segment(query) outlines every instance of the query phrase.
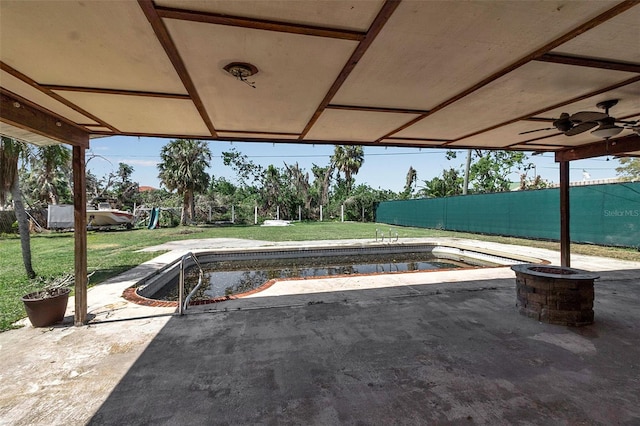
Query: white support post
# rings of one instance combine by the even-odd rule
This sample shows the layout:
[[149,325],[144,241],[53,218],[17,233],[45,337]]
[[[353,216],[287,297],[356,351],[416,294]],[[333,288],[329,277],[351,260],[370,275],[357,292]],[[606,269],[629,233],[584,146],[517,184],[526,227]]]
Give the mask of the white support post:
[[208,222],[211,222],[212,221],[211,212],[211,207],[209,204],[208,209]]
[[320,205],[320,222],[324,221],[323,220],[323,207],[324,206]]
[[258,209],[256,205],[254,208],[254,224],[257,225],[258,221]]
[[276,219],[279,220],[280,220],[280,210],[279,206],[277,206]]
[[298,221],[301,222],[301,206],[299,206],[298,209]]
[[341,222],[344,222],[344,204],[342,204],[341,207]]

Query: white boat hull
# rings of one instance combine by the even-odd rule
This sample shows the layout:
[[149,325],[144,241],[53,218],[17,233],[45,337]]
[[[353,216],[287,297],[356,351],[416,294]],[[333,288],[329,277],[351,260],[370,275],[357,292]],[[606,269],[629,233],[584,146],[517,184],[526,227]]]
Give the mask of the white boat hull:
[[133,224],[134,218],[134,214],[124,211],[112,209],[110,210],[87,210],[87,221],[89,226],[111,226]]

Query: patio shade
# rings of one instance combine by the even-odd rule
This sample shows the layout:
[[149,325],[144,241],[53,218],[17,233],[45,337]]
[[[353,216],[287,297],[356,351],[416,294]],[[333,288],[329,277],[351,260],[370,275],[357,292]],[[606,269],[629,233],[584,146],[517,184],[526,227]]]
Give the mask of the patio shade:
[[[639,138],[629,124],[610,141],[591,134],[592,129],[569,137],[552,126],[564,111],[571,116],[580,111],[605,112],[595,105],[614,98],[619,102],[608,111],[616,119],[631,122],[640,119],[640,8],[635,1],[496,1],[474,2],[442,1],[147,1],[1,1],[0,6],[0,84],[3,98],[0,133],[38,144],[75,143],[31,128],[13,116],[10,106],[21,102],[43,111],[64,125],[93,136],[130,135],[196,139],[396,146],[501,149],[560,152],[573,149],[573,157],[607,153],[640,154]],[[224,67],[235,62],[250,64],[257,72],[245,78],[233,77]]]

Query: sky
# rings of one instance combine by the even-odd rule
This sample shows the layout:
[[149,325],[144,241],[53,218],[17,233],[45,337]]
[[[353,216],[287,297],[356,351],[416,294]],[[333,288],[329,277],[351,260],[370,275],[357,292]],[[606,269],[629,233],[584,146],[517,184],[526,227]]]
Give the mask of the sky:
[[[441,175],[443,170],[453,167],[462,170],[467,151],[459,151],[457,159],[447,160],[445,156],[446,149],[428,149],[384,147],[372,147],[364,146],[364,162],[359,172],[355,177],[355,184],[366,184],[374,188],[399,192],[403,190],[408,169],[412,166],[417,172],[417,188],[424,187],[424,182]],[[160,188],[157,165],[160,161],[160,150],[170,139],[142,137],[114,136],[91,140],[87,158],[87,168],[99,178],[116,171],[121,161],[135,168],[131,179],[143,186],[150,186]],[[213,156],[208,172],[216,177],[224,177],[233,183],[237,183],[233,170],[222,163],[222,153],[233,148],[245,155],[252,161],[265,167],[271,164],[283,169],[285,163],[291,165],[297,162],[301,168],[310,173],[312,165],[327,166],[334,149],[334,145],[315,145],[209,141],[209,147]],[[570,165],[570,182],[612,178],[616,177],[615,169],[620,163],[613,157],[600,157],[595,159],[572,161]],[[528,162],[535,164],[535,172],[549,182],[559,183],[559,165],[555,163],[553,152],[534,156],[528,153]],[[519,173],[513,172],[510,176],[511,181],[519,181]]]

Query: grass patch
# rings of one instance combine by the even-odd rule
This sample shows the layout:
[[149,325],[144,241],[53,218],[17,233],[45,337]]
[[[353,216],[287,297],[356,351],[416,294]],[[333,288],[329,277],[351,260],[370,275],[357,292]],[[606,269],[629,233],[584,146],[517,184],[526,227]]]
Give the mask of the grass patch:
[[[418,228],[400,227],[371,223],[309,222],[287,227],[232,226],[215,227],[211,226],[169,228],[152,230],[140,229],[131,231],[89,232],[87,236],[89,272],[97,271],[91,278],[90,285],[94,285],[155,257],[160,253],[143,253],[136,250],[171,241],[206,238],[237,238],[268,241],[294,241],[340,239],[373,239],[377,228],[388,237],[390,231],[399,233],[399,238],[424,237],[428,238],[447,237],[467,238],[494,242],[559,250],[559,243],[555,242],[528,240],[518,238],[482,235]],[[5,236],[0,239],[0,270],[2,274],[0,281],[0,332],[9,329],[12,323],[26,316],[20,297],[37,289],[35,284],[26,278],[23,268],[19,237]],[[38,276],[56,276],[74,271],[74,241],[72,233],[47,233],[32,236],[31,241],[33,266]],[[572,253],[636,261],[640,261],[640,252],[634,249],[615,248],[581,244],[571,244]]]

